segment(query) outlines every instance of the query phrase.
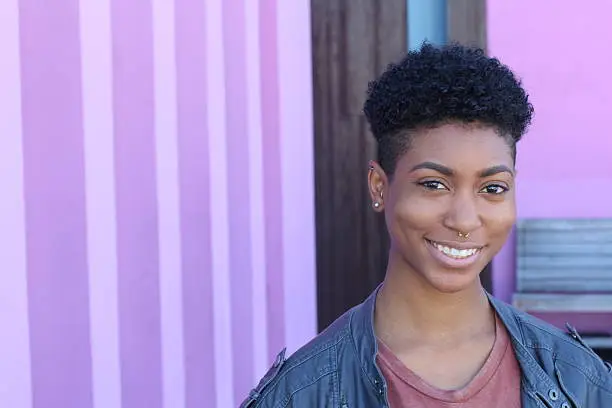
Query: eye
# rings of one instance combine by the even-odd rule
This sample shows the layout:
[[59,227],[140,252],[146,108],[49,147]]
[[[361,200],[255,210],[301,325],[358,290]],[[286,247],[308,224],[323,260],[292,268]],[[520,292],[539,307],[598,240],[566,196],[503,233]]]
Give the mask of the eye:
[[428,190],[447,190],[446,186],[442,183],[438,181],[431,180],[429,181],[420,182],[419,184]]
[[504,193],[508,191],[508,188],[502,185],[498,184],[491,184],[486,186],[480,191],[487,194],[498,195],[504,194]]

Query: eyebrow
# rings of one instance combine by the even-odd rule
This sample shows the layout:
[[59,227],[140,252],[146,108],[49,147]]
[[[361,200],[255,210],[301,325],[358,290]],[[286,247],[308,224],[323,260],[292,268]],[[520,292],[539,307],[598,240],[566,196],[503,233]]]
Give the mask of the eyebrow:
[[[418,164],[411,169],[411,172],[421,169],[428,169],[436,171],[442,174],[450,177],[456,173],[452,169],[446,166],[433,162],[423,162]],[[501,173],[506,172],[514,176],[514,171],[505,165],[496,165],[483,170],[479,172],[479,177],[483,178],[492,176]]]

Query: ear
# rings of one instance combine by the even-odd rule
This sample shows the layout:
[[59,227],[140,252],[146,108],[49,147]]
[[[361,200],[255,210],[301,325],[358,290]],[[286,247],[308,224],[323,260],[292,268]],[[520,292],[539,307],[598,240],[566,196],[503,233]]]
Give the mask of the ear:
[[388,179],[386,174],[380,165],[374,161],[370,161],[369,165],[368,180],[369,191],[373,209],[378,212],[384,211],[384,200],[388,184]]

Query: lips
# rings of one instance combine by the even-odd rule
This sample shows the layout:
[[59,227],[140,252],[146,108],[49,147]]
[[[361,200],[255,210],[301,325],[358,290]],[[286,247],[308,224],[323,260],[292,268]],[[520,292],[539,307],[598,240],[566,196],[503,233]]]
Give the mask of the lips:
[[470,266],[477,262],[482,252],[483,247],[474,243],[462,243],[438,242],[426,239],[427,245],[431,254],[439,263],[448,268],[465,268]]
[[467,258],[474,255],[481,250],[481,247],[463,248],[459,248],[452,246],[445,245],[433,241],[429,241],[434,247],[444,254],[450,257],[458,259],[462,259]]

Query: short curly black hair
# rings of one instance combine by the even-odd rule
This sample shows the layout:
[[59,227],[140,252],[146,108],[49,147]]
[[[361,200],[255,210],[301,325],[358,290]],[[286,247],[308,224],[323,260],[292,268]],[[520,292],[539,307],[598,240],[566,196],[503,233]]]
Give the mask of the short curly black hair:
[[508,67],[502,64],[498,59],[486,56],[483,50],[454,44],[438,47],[425,42],[418,50],[410,51],[398,64],[391,64],[379,78],[369,84],[367,99],[364,105],[364,112],[378,146],[378,162],[389,176],[393,175],[397,161],[408,149],[413,131],[454,122],[490,126],[508,141],[514,160],[516,156],[516,144],[524,134],[533,117],[533,108],[521,83]]

